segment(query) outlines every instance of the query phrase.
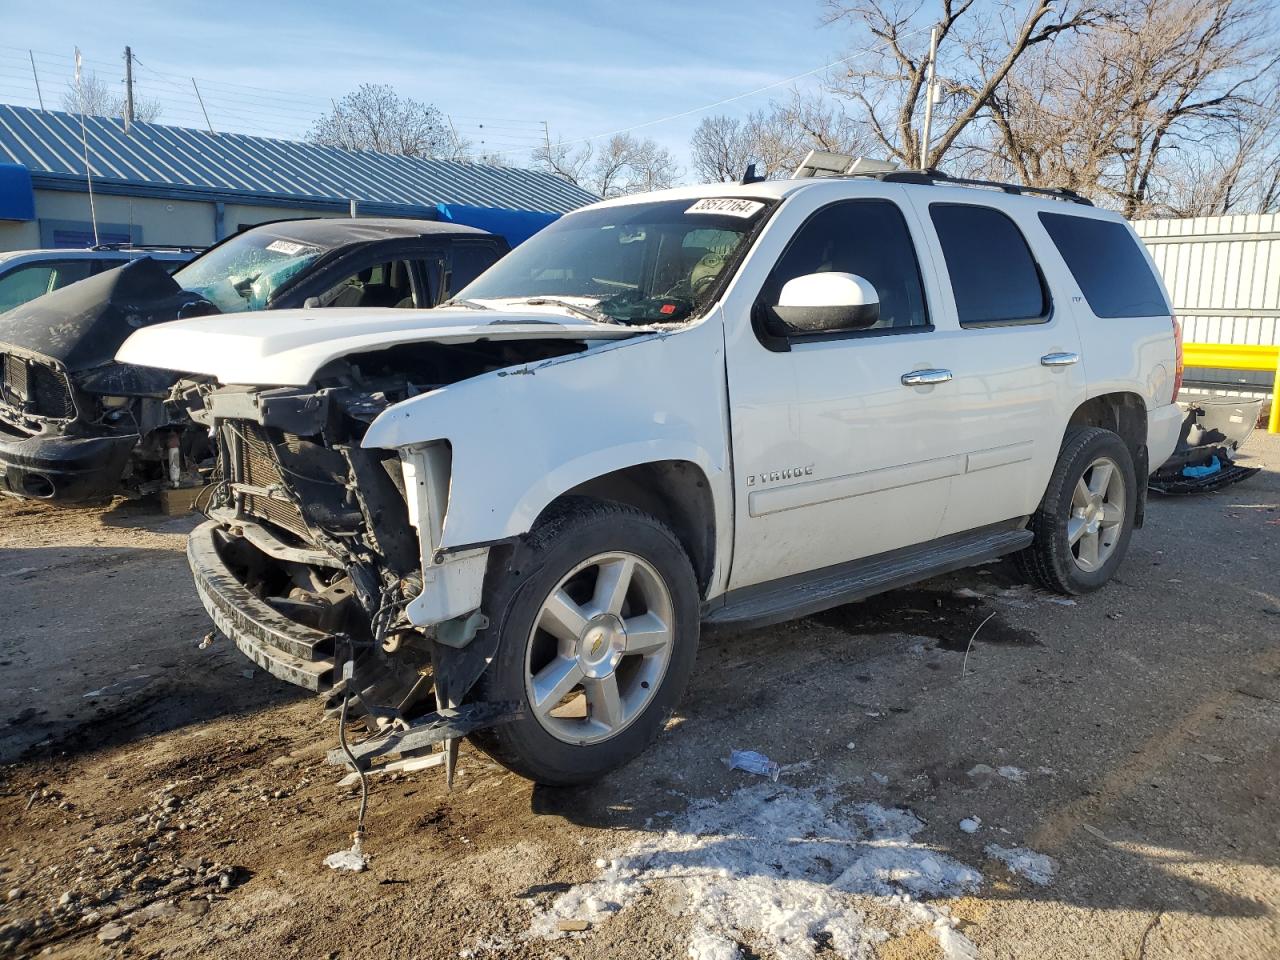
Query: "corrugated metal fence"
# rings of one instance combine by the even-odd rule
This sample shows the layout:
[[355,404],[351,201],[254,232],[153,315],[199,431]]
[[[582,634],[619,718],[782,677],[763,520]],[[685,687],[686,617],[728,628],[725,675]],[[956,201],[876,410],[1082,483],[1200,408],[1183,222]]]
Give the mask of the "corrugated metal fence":
[[[1161,272],[1188,342],[1239,344],[1280,344],[1280,213],[1180,219],[1142,220],[1133,223]],[[1269,394],[1274,374],[1212,369],[1188,370],[1188,380],[1206,386],[1253,394]]]

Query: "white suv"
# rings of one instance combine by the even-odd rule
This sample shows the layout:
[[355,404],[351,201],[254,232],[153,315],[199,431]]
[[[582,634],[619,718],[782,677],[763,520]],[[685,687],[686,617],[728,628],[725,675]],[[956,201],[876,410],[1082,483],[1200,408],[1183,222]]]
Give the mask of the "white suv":
[[1179,431],[1177,326],[1151,261],[1125,221],[1072,195],[906,173],[683,188],[599,203],[563,217],[488,270],[442,310],[280,311],[243,323],[232,315],[195,319],[137,331],[118,359],[202,373],[189,389],[221,441],[216,485],[188,549],[198,588],[216,625],[267,671],[318,691],[384,734],[355,749],[359,764],[388,751],[412,752],[467,735],[509,768],[551,785],[590,780],[640,754],[675,707],[690,672],[701,627],[745,628],[792,618],[1010,553],[1045,587],[1070,594],[1097,589],[1114,573],[1143,514],[1148,470],[1171,454]]

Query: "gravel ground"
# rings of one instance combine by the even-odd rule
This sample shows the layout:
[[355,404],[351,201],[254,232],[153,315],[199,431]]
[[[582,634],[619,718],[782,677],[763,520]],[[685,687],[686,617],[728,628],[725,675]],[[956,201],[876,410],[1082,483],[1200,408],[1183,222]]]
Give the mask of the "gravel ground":
[[[1001,563],[767,630],[704,642],[685,703],[657,744],[637,761],[589,790],[533,788],[464,745],[459,782],[449,794],[436,770],[374,783],[368,823],[369,871],[335,874],[321,860],[349,843],[357,798],[322,761],[336,734],[313,700],[260,672],[223,640],[199,647],[208,625],[190,586],[181,547],[191,520],[164,518],[133,505],[68,510],[0,502],[0,695],[0,955],[175,957],[730,957],[847,957],[1120,958],[1280,957],[1280,438],[1256,435],[1245,453],[1267,470],[1244,484],[1203,498],[1155,499],[1115,583],[1069,606],[1023,587]],[[730,748],[758,749],[784,766],[777,784],[725,766]]]

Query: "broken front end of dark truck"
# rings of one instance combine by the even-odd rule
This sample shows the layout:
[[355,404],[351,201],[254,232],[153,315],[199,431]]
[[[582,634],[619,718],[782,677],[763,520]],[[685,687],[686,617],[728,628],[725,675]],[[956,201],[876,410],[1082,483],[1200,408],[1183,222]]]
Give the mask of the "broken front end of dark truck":
[[31,498],[77,501],[110,496],[123,488],[158,489],[170,476],[168,464],[191,465],[208,456],[208,439],[168,398],[178,373],[115,363],[114,354],[127,337],[140,326],[218,311],[201,295],[181,289],[161,263],[146,257],[36,299],[4,315],[0,346],[0,492]]
[[359,218],[295,220],[260,225],[225,239],[171,276],[156,260],[141,259],[38,298],[0,316],[0,492],[21,497],[71,502],[151,494],[166,486],[200,486],[209,472],[211,447],[206,429],[191,422],[184,404],[171,393],[180,373],[115,361],[117,349],[137,330],[172,320],[223,313],[245,314],[241,322],[254,325],[257,312],[303,307],[314,309],[392,307],[410,310],[431,308],[501,258],[510,248],[504,237],[456,223],[407,219]]

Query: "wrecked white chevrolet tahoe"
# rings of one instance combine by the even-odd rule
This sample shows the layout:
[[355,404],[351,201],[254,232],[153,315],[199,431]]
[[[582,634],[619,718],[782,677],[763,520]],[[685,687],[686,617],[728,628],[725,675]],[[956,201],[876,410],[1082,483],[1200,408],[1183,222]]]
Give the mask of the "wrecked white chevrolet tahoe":
[[214,431],[220,456],[188,554],[200,594],[217,627],[265,670],[345,705],[371,732],[351,749],[356,763],[439,748],[448,763],[462,735],[516,772],[550,785],[588,781],[637,756],[665,725],[692,671],[700,629],[775,623],[1011,553],[1042,586],[1069,594],[1097,589],[1113,575],[1143,514],[1148,466],[1169,456],[1178,435],[1176,323],[1152,264],[1125,221],[1072,195],[904,173],[693,187],[603,202],[563,217],[492,267],[442,310],[282,311],[246,322],[219,315],[138,330],[118,359],[193,372],[187,395]]

